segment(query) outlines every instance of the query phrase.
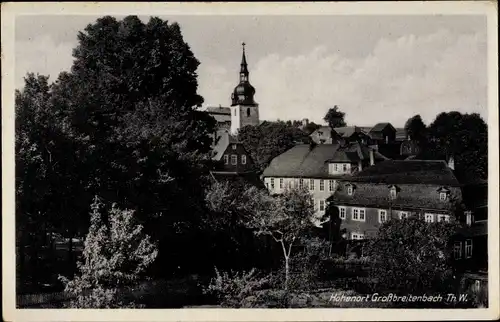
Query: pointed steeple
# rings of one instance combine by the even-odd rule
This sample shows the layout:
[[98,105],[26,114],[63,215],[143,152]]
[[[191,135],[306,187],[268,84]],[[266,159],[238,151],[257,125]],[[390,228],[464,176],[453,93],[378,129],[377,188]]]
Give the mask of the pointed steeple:
[[242,54],[242,58],[241,65],[240,74],[245,74],[243,75],[248,76],[248,70],[246,58],[245,51],[245,45],[246,45],[243,41],[242,45],[243,49]]
[[246,45],[243,41],[242,46],[243,48],[241,64],[240,63],[239,84],[235,88],[231,96],[232,102],[232,106],[239,105],[256,105],[254,98],[255,90],[249,81],[249,74],[248,67],[246,59],[245,46]]

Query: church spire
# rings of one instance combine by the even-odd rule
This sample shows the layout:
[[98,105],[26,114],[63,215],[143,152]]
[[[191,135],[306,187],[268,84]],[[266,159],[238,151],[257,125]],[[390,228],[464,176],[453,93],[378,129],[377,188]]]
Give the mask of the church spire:
[[242,58],[240,66],[239,80],[239,84],[235,88],[231,96],[232,102],[232,106],[241,105],[256,106],[254,99],[255,90],[249,81],[249,73],[246,59],[245,44],[243,41],[242,46]]
[[248,80],[248,74],[249,74],[248,70],[245,52],[245,45],[246,45],[243,41],[242,46],[243,50],[242,53],[242,57],[240,73],[240,80],[243,80],[243,76],[245,76],[245,80]]

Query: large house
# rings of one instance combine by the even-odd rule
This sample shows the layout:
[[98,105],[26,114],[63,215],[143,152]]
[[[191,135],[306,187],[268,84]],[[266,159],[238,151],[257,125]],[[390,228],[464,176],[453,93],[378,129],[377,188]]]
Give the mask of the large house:
[[367,168],[349,178],[339,181],[338,188],[328,201],[338,207],[340,219],[349,239],[363,239],[373,237],[382,223],[388,220],[400,219],[412,216],[416,216],[427,222],[447,221],[454,220],[455,203],[462,201],[462,194],[461,187],[452,170],[445,161],[409,160],[390,160]]
[[254,101],[255,89],[250,83],[248,67],[245,50],[245,45],[243,42],[243,50],[239,76],[239,83],[234,89],[231,95],[231,107],[222,107],[220,104],[219,107],[210,107],[206,108],[206,112],[216,119],[219,129],[229,129],[232,135],[236,135],[239,129],[248,125],[259,125],[259,105]]
[[342,146],[339,144],[327,144],[311,145],[305,144],[297,145],[273,159],[264,171],[262,175],[263,180],[270,193],[280,194],[288,187],[303,187],[308,189],[313,196],[317,218],[323,217],[325,211],[327,198],[335,191],[338,180],[347,176],[351,176],[355,173],[382,161],[388,159],[376,151],[362,144],[357,142]]

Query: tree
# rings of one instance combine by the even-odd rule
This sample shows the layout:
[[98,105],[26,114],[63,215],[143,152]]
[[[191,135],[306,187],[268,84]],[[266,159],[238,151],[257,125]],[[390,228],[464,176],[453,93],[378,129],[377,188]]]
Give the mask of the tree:
[[310,137],[298,128],[285,122],[280,121],[278,122],[264,122],[257,126],[246,126],[241,129],[238,134],[238,138],[243,144],[246,150],[249,152],[259,171],[264,170],[272,159],[299,143],[310,143]]
[[[87,26],[78,36],[78,45],[73,52],[74,62],[70,73],[62,73],[53,87],[53,103],[60,110],[64,133],[73,140],[77,150],[74,166],[82,177],[82,198],[78,200],[82,204],[91,204],[93,195],[99,195],[109,201],[137,211],[138,219],[151,236],[167,248],[174,243],[170,239],[186,233],[193,234],[204,210],[204,191],[208,184],[208,161],[210,157],[212,139],[210,135],[215,129],[215,120],[194,108],[204,100],[197,93],[197,70],[199,63],[183,38],[179,25],[153,17],[145,24],[135,16],[129,16],[119,21],[112,17],[106,16]],[[173,254],[168,250],[160,254]]]
[[451,112],[447,113],[443,112],[437,116],[435,120],[431,123],[428,129],[428,135],[429,147],[424,153],[423,158],[448,159],[451,155],[455,161],[455,173],[459,177],[467,180],[476,177],[486,179],[488,174],[487,170],[488,166],[488,128],[486,124],[479,114],[474,113],[470,114],[462,114],[458,112]]
[[319,125],[313,122],[309,122],[303,129],[304,132],[308,135],[312,134],[315,131],[321,127],[321,125]]
[[425,140],[427,136],[427,128],[420,115],[415,115],[407,120],[404,127],[406,133],[411,139],[416,140],[420,142]]
[[65,290],[76,296],[76,300],[72,301],[70,306],[74,308],[120,308],[134,306],[132,302],[127,302],[124,296],[126,288],[135,285],[145,270],[155,259],[158,252],[155,245],[150,242],[150,237],[143,232],[143,227],[137,224],[134,216],[134,212],[130,210],[120,210],[114,203],[108,213],[108,216],[104,216],[105,206],[96,196],[91,207],[91,224],[85,240],[85,247],[83,253],[83,261],[78,264],[80,275],[71,280],[64,277],[59,277],[65,285]]
[[328,124],[332,129],[338,127],[342,127],[346,126],[346,124],[344,120],[345,116],[345,113],[341,112],[339,108],[335,105],[334,107],[329,109],[324,118],[324,121],[328,123]]
[[285,265],[285,279],[284,288],[288,289],[290,278],[290,262],[292,247],[298,244],[303,238],[307,238],[312,224],[311,220],[314,214],[314,204],[311,196],[306,189],[292,188],[285,189],[284,193],[273,197],[267,195],[265,191],[256,191],[253,187],[246,191],[245,196],[248,200],[246,207],[251,210],[246,220],[248,226],[254,229],[257,235],[266,235],[270,236],[281,246]]
[[438,291],[452,280],[453,270],[450,262],[451,258],[451,239],[457,230],[457,224],[445,222],[429,223],[415,217],[401,220],[391,220],[381,225],[375,238],[368,243],[365,253],[373,264],[372,270],[370,272],[371,276],[377,280],[377,290],[386,290],[404,292],[411,290],[414,295],[425,293],[431,290]]

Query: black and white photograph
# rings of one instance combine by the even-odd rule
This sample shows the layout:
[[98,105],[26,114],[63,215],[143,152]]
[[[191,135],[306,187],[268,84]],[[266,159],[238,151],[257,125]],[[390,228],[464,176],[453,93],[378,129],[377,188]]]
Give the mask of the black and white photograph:
[[2,77],[3,277],[4,319],[11,321],[106,320],[102,314],[113,312],[133,321],[188,320],[406,320],[414,318],[471,319],[475,316],[492,319],[499,316],[498,125],[498,81],[497,8],[495,2],[323,3],[179,3],[175,4],[121,3],[2,3]]

